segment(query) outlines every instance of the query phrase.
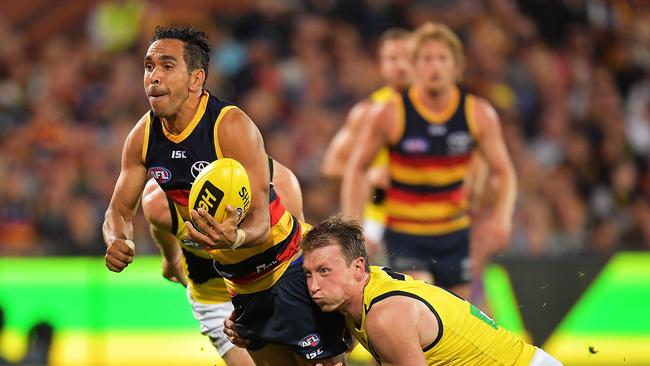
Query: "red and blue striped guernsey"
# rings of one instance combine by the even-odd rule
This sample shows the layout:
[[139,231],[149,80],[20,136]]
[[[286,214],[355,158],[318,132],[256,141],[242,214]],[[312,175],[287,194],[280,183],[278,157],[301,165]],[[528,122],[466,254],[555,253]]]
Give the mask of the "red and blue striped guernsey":
[[389,147],[391,185],[387,193],[386,208],[388,218],[387,227],[394,231],[414,235],[442,235],[468,227],[470,223],[467,197],[464,187],[464,179],[468,169],[475,141],[474,97],[454,87],[451,103],[448,108],[440,113],[433,114],[423,106],[414,88],[412,87],[396,98],[400,120],[400,130],[399,139]]

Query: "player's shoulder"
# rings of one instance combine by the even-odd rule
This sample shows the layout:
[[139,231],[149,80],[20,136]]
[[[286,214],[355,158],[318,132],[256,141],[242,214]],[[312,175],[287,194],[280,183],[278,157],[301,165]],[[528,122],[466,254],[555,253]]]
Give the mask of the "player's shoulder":
[[395,95],[399,93],[393,88],[387,85],[376,90],[372,93],[371,93],[369,97],[370,101],[374,103],[387,101],[395,97]]

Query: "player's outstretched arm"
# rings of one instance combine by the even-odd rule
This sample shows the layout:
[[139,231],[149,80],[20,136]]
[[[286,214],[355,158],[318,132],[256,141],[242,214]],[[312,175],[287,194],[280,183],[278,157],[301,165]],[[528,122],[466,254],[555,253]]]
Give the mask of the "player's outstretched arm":
[[145,125],[147,119],[145,115],[136,125],[127,137],[123,148],[121,162],[121,170],[110,202],[106,212],[102,230],[105,243],[107,247],[105,258],[105,263],[108,269],[114,272],[119,272],[132,262],[135,252],[132,241],[133,237],[133,231],[132,222],[134,214],[146,181],[146,169],[143,163],[142,151]]
[[[365,324],[367,334],[374,351],[379,355],[382,365],[395,366],[426,366],[427,362],[424,356],[422,343],[430,344],[436,337],[439,331],[437,322],[429,321],[423,324],[422,314],[424,305],[417,300],[401,296],[392,296],[374,304],[367,314]],[[422,328],[426,329],[422,335]],[[431,317],[435,316],[431,312]],[[427,309],[423,311],[431,311]]]
[[364,119],[367,119],[371,106],[370,101],[362,101],[353,106],[347,116],[344,124],[331,141],[325,153],[321,169],[322,174],[326,177],[331,178],[341,178],[343,174],[346,164],[355,145],[358,141],[364,123]]
[[386,145],[390,140],[391,132],[395,123],[396,111],[396,107],[393,102],[374,104],[368,114],[368,126],[362,129],[358,141],[356,141],[343,175],[341,194],[341,208],[343,215],[351,217],[358,220],[362,219],[363,206],[368,196],[368,185],[364,184],[368,170],[372,161],[382,147]]
[[238,161],[245,169],[249,178],[251,189],[251,206],[244,220],[238,226],[236,213],[232,207],[226,206],[226,217],[222,223],[218,223],[204,209],[194,210],[190,213],[194,221],[205,234],[198,232],[190,222],[185,222],[191,238],[205,247],[213,249],[223,249],[258,245],[266,240],[270,233],[269,198],[270,174],[268,164],[268,159],[261,134],[255,125],[242,110],[236,109],[228,110],[217,128],[217,134],[221,151],[217,152],[220,157],[231,158]]
[[488,102],[480,98],[476,98],[474,112],[476,120],[478,147],[479,151],[489,166],[490,173],[496,180],[496,201],[492,213],[477,229],[477,239],[485,241],[484,245],[488,245],[494,250],[502,249],[508,244],[511,232],[512,218],[516,197],[517,186],[515,172],[504,141],[498,116],[496,112]]

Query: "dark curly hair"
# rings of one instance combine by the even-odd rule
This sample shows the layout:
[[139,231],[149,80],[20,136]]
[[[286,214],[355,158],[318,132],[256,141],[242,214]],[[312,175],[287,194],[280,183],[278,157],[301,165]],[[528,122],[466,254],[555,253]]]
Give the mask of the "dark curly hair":
[[211,46],[208,37],[204,32],[189,26],[175,26],[165,27],[157,26],[151,43],[161,39],[177,39],[184,42],[184,60],[190,72],[196,69],[203,69],[207,80],[208,73],[211,50]]

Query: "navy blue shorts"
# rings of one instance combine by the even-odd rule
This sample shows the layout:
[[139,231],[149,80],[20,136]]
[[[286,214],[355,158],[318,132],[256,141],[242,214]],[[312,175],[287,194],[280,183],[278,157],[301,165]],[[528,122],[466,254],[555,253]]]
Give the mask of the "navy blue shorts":
[[301,266],[302,258],[293,262],[278,281],[271,288],[257,293],[236,295],[231,299],[234,305],[236,318],[236,330],[240,336],[251,341],[248,350],[259,350],[267,344],[285,345],[292,347],[294,352],[306,358],[315,360],[332,358],[341,354],[348,350],[352,342],[351,336],[347,329],[343,315],[337,312],[324,313],[311,299],[307,287],[306,278]]
[[469,264],[469,245],[470,237],[468,228],[447,234],[434,236],[419,236],[397,232],[387,228],[384,237],[389,257],[390,267],[396,271],[405,272],[414,270],[430,272],[434,277],[435,285],[446,288],[468,283],[472,280]]

